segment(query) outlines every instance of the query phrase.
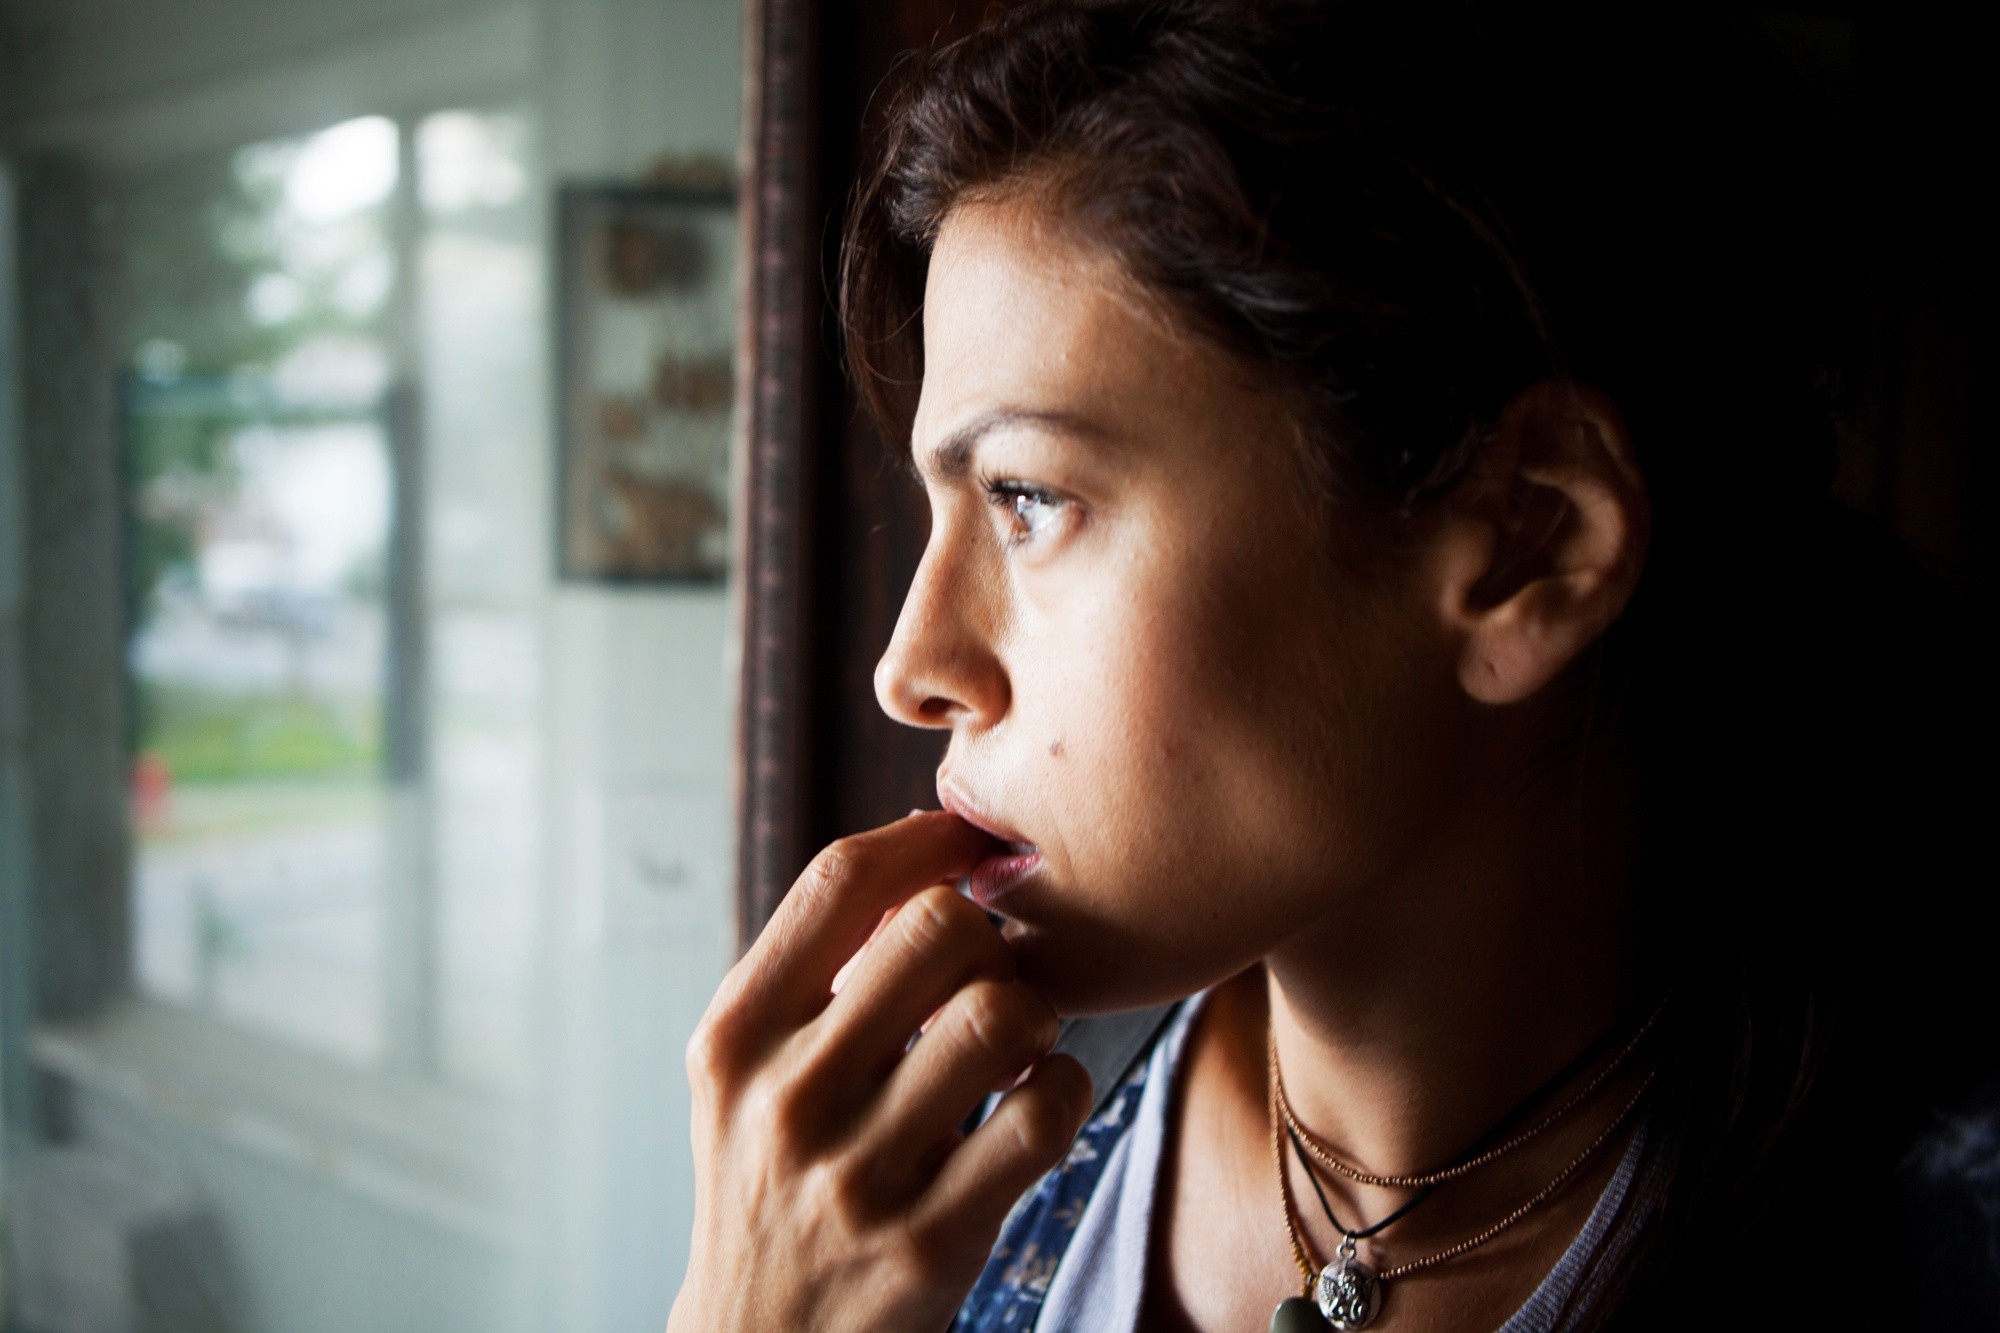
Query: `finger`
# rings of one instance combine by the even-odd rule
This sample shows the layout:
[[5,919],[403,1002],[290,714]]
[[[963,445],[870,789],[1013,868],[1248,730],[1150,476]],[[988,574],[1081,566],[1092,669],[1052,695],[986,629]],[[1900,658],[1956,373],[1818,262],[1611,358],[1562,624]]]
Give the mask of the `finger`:
[[1020,1086],[1003,1098],[992,1115],[945,1159],[937,1177],[914,1211],[919,1225],[935,1229],[964,1228],[963,1234],[994,1238],[1012,1206],[1038,1178],[1062,1160],[1090,1111],[1093,1096],[1090,1077],[1079,1062],[1065,1053],[1043,1058]]
[[981,978],[1011,981],[1016,969],[1015,955],[978,907],[946,887],[936,886],[917,895],[902,907],[879,939],[860,955],[841,992],[818,1020],[830,1055],[844,1063],[886,1069],[901,1057],[912,1036],[967,984]]
[[895,906],[885,911],[861,947],[841,966],[832,979],[829,989],[832,994],[838,995],[850,975],[868,949],[880,936],[899,909]]
[[966,986],[951,998],[924,1035],[895,1069],[863,1134],[864,1149],[882,1160],[917,1164],[932,1160],[931,1148],[949,1139],[996,1083],[1011,1082],[1052,1049],[1060,1030],[1060,1019],[1051,1005],[1029,986],[1018,981],[978,980]]
[[925,812],[837,841],[822,851],[796,882],[730,980],[732,1005],[792,1023],[803,1022],[821,1009],[830,997],[832,977],[863,943],[884,912],[923,889],[968,871],[993,846],[989,835],[946,812]]

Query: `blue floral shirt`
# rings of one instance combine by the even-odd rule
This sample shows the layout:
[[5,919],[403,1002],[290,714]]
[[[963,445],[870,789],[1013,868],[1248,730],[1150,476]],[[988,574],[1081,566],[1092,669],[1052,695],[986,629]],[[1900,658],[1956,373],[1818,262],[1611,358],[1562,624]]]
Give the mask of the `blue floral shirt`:
[[951,1333],[1019,1333],[1034,1327],[1057,1269],[1118,1140],[1131,1128],[1153,1061],[1142,1059],[1101,1109],[1080,1130],[1064,1160],[1044,1176],[1012,1211],[985,1268],[955,1318]]

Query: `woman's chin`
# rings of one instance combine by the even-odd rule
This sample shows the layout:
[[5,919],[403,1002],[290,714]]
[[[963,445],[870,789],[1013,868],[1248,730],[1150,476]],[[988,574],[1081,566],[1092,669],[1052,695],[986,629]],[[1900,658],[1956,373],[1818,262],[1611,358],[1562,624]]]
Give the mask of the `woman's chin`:
[[1001,923],[1002,936],[1016,950],[1020,979],[1035,989],[1065,1018],[1130,1010],[1166,1002],[1201,988],[1174,989],[1158,959],[1132,941],[1109,939],[1102,933],[1078,925],[1067,928],[1007,918]]

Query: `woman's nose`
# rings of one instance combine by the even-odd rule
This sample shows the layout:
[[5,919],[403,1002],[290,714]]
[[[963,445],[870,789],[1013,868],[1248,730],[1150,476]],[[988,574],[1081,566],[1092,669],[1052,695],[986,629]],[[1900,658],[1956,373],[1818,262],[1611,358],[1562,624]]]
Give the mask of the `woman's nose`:
[[994,650],[994,632],[1000,618],[988,583],[966,559],[955,558],[934,532],[902,607],[892,638],[873,675],[878,703],[891,718],[908,725],[932,728],[956,727],[970,722],[989,727],[1005,715],[1010,694],[1007,676]]

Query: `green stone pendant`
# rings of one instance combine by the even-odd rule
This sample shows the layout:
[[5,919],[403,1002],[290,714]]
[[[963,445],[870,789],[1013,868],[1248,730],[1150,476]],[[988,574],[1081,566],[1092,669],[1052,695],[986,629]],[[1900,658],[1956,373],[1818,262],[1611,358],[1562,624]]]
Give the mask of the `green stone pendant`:
[[1271,1320],[1269,1333],[1327,1333],[1329,1326],[1312,1301],[1299,1297],[1290,1297],[1281,1302],[1275,1309]]

